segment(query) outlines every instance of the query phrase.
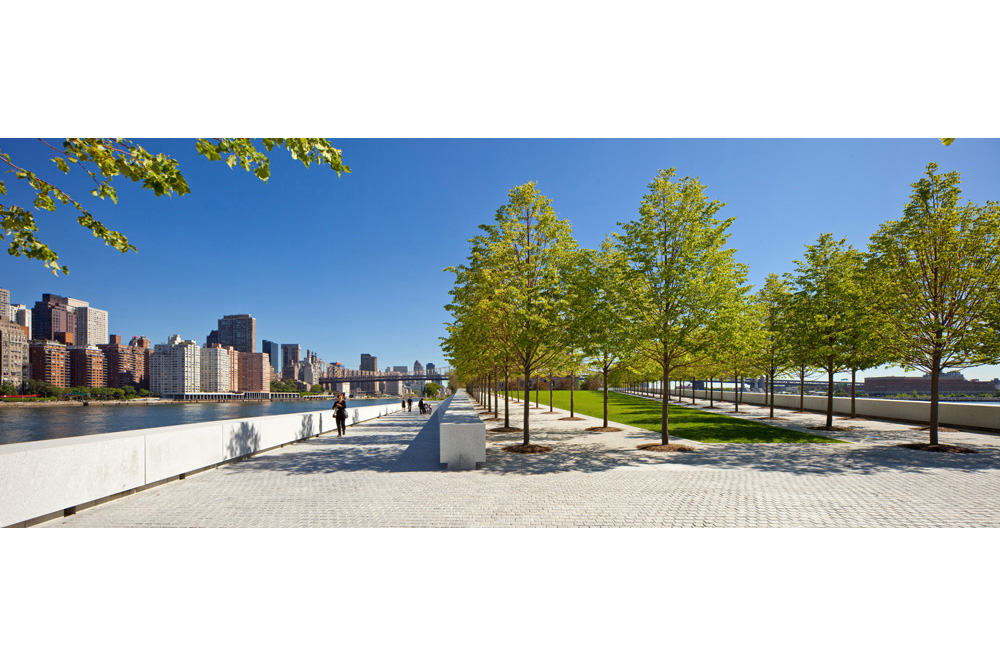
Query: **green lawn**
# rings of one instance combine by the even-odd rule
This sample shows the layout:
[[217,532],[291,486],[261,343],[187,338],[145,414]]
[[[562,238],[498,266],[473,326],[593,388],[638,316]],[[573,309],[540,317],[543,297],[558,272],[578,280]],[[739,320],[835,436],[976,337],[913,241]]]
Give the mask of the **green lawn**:
[[[758,422],[740,419],[709,411],[669,405],[670,435],[701,442],[718,443],[836,443],[842,441],[773,426]],[[662,404],[658,401],[612,392],[608,393],[608,420],[660,433],[662,425]],[[599,391],[576,391],[574,401],[575,411],[584,415],[603,418],[603,393]],[[554,407],[569,410],[570,391],[554,391]],[[538,405],[548,407],[548,391],[540,391]],[[534,392],[530,392],[531,405],[534,406]]]

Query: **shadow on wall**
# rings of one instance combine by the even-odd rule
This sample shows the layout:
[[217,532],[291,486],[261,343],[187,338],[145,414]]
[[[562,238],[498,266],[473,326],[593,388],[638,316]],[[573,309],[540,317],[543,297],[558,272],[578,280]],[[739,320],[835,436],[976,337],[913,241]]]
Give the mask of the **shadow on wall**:
[[255,426],[248,422],[241,422],[238,428],[231,435],[227,446],[227,458],[234,458],[250,454],[258,450],[261,442],[261,436]]
[[314,430],[313,426],[314,424],[314,415],[311,413],[307,413],[302,415],[300,422],[299,428],[296,434],[295,440],[301,440],[310,437],[319,432]]

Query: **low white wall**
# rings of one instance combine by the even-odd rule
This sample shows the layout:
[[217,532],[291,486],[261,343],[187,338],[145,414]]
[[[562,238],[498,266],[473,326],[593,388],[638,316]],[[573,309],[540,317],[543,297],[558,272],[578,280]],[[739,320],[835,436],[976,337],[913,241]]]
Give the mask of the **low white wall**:
[[[0,526],[9,526],[105,498],[243,456],[334,430],[336,425],[332,409],[283,415],[218,421],[4,445],[0,445]],[[348,411],[348,426],[400,410],[400,404],[351,406]]]
[[[929,423],[930,402],[884,399],[856,398],[856,414],[861,417],[922,423]],[[939,402],[939,421],[943,425],[994,430],[1000,430],[1000,405],[966,404]],[[804,410],[826,413],[827,396],[807,395],[803,397]],[[801,404],[799,394],[775,394],[775,407],[797,410]],[[833,412],[839,415],[850,415],[850,397],[833,397]],[[765,393],[743,392],[741,402],[765,406]],[[733,391],[716,391],[712,393],[717,401],[721,395],[723,401],[732,402],[734,395]],[[695,398],[708,401],[708,392],[704,390],[695,390]],[[691,392],[686,390],[683,397],[690,400]],[[678,398],[672,393],[671,398]]]
[[485,463],[485,424],[480,420],[473,402],[465,392],[461,389],[436,412],[440,422],[440,462],[447,465],[449,470],[474,470],[477,463]]

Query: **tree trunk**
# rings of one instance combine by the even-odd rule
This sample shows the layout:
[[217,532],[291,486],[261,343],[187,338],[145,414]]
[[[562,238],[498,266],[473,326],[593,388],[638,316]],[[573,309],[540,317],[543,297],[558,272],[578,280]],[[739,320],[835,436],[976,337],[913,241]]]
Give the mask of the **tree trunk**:
[[570,382],[570,393],[571,417],[575,417],[574,408],[575,382],[575,374],[571,371]]
[[804,390],[805,370],[803,366],[800,371],[800,404],[799,411],[804,413]]
[[553,403],[553,377],[550,373],[549,378],[549,382],[550,404],[550,412],[554,412]]
[[530,378],[531,367],[530,362],[526,360],[524,364],[525,391],[524,393],[525,399],[523,405],[523,442],[522,444],[526,446],[530,444],[529,420],[530,418],[530,398],[528,394],[528,378]]
[[603,427],[608,428],[608,371],[606,366],[602,367],[603,381]]
[[504,393],[505,413],[504,424],[505,428],[510,428],[510,417],[509,394],[509,370],[505,370]]
[[851,371],[851,419],[856,418],[856,410],[855,405],[856,395],[855,397],[856,389],[856,368],[852,368]]
[[494,418],[497,419],[499,418],[499,375],[498,371],[494,373],[494,383],[493,387],[494,397]]
[[709,398],[710,408],[714,406],[714,378],[710,378],[709,385]]
[[739,376],[738,371],[734,376],[734,396],[735,412],[738,413],[739,411],[740,396],[739,391],[740,387],[739,380]]
[[[669,406],[667,401],[662,401],[662,408],[661,444],[665,445],[669,444]],[[669,381],[669,372],[668,359],[664,356],[662,367],[664,385],[666,386]]]
[[834,377],[833,366],[832,363],[828,368],[828,387],[827,406],[826,425],[827,429],[832,429],[833,409]]
[[[769,378],[768,378],[770,389],[769,412],[769,417],[773,419],[774,415],[774,371],[772,370],[769,374]],[[765,393],[767,390],[765,388]]]
[[929,430],[930,445],[935,446],[938,444],[939,415],[939,400],[938,396],[939,384],[939,375],[941,370],[940,355],[935,352],[932,357],[931,380],[931,396],[930,407]]

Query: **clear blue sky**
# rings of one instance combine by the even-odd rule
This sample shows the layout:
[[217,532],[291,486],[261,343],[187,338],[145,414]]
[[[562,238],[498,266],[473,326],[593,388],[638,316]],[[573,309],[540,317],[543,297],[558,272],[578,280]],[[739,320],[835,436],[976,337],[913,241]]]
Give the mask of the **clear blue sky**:
[[[72,274],[55,278],[39,264],[3,255],[0,259],[0,285],[12,291],[12,301],[33,304],[44,291],[82,299],[109,311],[110,331],[128,337],[141,333],[157,343],[174,333],[201,342],[224,314],[250,313],[257,319],[258,351],[263,339],[315,349],[323,359],[357,367],[361,352],[378,356],[380,366],[444,362],[438,340],[443,334],[452,276],[442,269],[463,262],[478,224],[491,223],[509,188],[534,179],[560,215],[569,219],[579,244],[593,248],[623,220],[637,218],[640,199],[659,168],[674,166],[680,175],[697,175],[707,187],[709,196],[727,203],[721,214],[736,217],[730,242],[750,269],[750,281],[759,286],[767,273],[790,271],[808,243],[828,231],[862,249],[881,222],[899,217],[914,183],[930,160],[962,174],[963,197],[979,203],[1000,198],[1000,140],[960,139],[948,148],[934,138],[911,140],[679,139],[675,140],[525,139],[334,140],[353,172],[338,178],[330,169],[306,168],[276,152],[269,183],[196,155],[193,140],[139,140],[146,148],[178,158],[192,191],[190,195],[160,198],[120,181],[118,206],[93,201],[90,208],[108,227],[124,232],[140,252],[123,255],[97,242],[66,213],[38,213],[41,238],[55,247]],[[46,171],[54,181],[89,200],[87,181],[63,176],[47,163],[48,149],[33,139],[2,140],[2,149],[24,167]],[[995,366],[966,373],[985,380],[1000,375]],[[6,178],[12,199],[20,185]]]

